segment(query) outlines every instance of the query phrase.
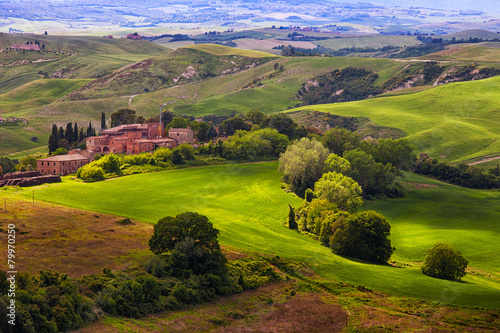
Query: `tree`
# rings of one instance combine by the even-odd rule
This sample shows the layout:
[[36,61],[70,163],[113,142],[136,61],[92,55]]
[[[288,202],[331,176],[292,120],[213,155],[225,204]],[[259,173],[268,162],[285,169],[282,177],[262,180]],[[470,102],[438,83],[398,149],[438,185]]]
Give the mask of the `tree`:
[[422,268],[421,267],[423,274],[438,278],[450,280],[459,280],[466,275],[465,271],[469,261],[463,257],[462,253],[448,245],[438,242],[430,249],[429,249],[424,261]]
[[336,172],[326,172],[315,184],[315,193],[318,198],[326,199],[330,202],[335,204],[339,209],[347,211],[351,213],[355,212],[362,204],[361,193],[362,195],[362,190],[358,183],[351,178]]
[[79,131],[77,123],[75,121],[75,124],[73,130],[73,138],[72,142],[78,142],[79,140]]
[[59,127],[58,132],[58,136],[57,134],[58,141],[65,138],[65,135],[63,127],[61,127],[63,126]]
[[74,139],[73,131],[73,127],[71,122],[66,124],[66,129],[64,138],[69,142],[67,143],[72,143]]
[[277,70],[279,66],[279,64],[278,63],[274,63],[273,67],[275,71],[276,70]]
[[356,133],[343,128],[336,127],[336,128],[331,129],[324,133],[322,140],[323,145],[328,148],[331,152],[336,154],[343,157],[344,152],[347,151],[352,150],[359,146],[361,138]]
[[284,134],[288,136],[290,140],[297,139],[307,136],[307,130],[302,126],[300,126],[291,119],[287,114],[283,113],[279,113],[277,114],[273,114],[266,118],[261,124],[262,127],[267,127],[278,130],[279,133]]
[[335,172],[343,174],[347,174],[351,169],[350,162],[347,160],[333,153],[333,154],[329,155],[325,162],[324,171],[325,172]]
[[49,154],[50,154],[56,150],[57,150],[59,146],[58,145],[58,140],[54,136],[52,133],[49,137],[48,144]]
[[218,241],[219,230],[213,227],[213,225],[206,216],[191,212],[185,212],[173,217],[168,216],[160,219],[154,227],[154,231],[153,235],[149,241],[149,247],[152,252],[158,255],[167,252],[172,251],[178,243],[189,238],[193,239],[197,247],[199,247],[211,252],[221,250]]
[[288,221],[288,225],[289,229],[296,230],[298,230],[298,226],[296,221],[295,218],[295,213],[293,207],[289,204],[288,203],[289,208]]
[[53,124],[52,127],[52,134],[56,140],[56,142],[61,138],[58,135],[58,128],[56,124]]
[[5,157],[0,157],[0,166],[2,167],[3,173],[7,173],[15,171],[15,167],[11,160],[9,158]]
[[114,127],[125,124],[133,124],[139,122],[137,118],[138,118],[135,111],[127,108],[122,108],[112,113],[111,118],[111,127]]
[[398,169],[408,171],[414,166],[416,159],[416,155],[413,151],[413,148],[407,139],[400,139],[396,140],[390,139],[381,139],[379,140],[366,140],[362,142],[361,149],[373,156],[376,162],[385,164],[389,163]]
[[315,182],[321,177],[324,163],[328,155],[328,150],[319,142],[314,139],[302,138],[289,146],[279,159],[279,171],[284,173],[284,180],[290,184],[290,189],[298,195],[303,196],[306,190],[313,187]]
[[99,130],[105,130],[106,128],[106,119],[105,114],[103,111],[101,114],[101,129]]
[[351,170],[346,173],[346,175],[352,178],[360,185],[363,190],[363,197],[373,197],[382,195],[397,196],[402,196],[405,194],[396,181],[396,177],[398,173],[397,169],[390,164],[384,164],[376,162],[373,156],[361,150],[358,149],[346,152],[344,158],[349,161]]
[[172,158],[171,159],[173,164],[179,165],[180,164],[185,164],[184,158],[183,157],[179,149],[174,149],[172,154]]
[[252,124],[259,125],[267,118],[265,114],[261,111],[258,109],[250,109],[245,116],[245,120],[250,121]]
[[20,160],[19,169],[20,171],[24,171],[28,169],[28,165],[30,166],[31,170],[36,170],[37,166],[37,164],[36,157],[32,155],[27,155]]
[[336,226],[336,230],[331,239],[331,248],[337,254],[356,258],[376,263],[386,263],[390,258],[394,250],[389,239],[390,233],[390,225],[386,220],[384,216],[374,211],[367,211],[355,214],[344,220],[339,221],[339,225]]

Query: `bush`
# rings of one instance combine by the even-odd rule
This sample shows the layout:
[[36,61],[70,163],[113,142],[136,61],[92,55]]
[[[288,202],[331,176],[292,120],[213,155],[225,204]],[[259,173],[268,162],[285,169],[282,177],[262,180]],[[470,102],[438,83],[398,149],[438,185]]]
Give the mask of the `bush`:
[[450,247],[449,245],[438,242],[429,250],[424,260],[422,268],[423,274],[438,278],[450,280],[459,280],[466,275],[465,269],[467,268],[468,260],[464,258],[461,252]]
[[105,179],[105,175],[104,170],[100,167],[94,165],[88,164],[77,170],[76,176],[88,182],[103,180]]

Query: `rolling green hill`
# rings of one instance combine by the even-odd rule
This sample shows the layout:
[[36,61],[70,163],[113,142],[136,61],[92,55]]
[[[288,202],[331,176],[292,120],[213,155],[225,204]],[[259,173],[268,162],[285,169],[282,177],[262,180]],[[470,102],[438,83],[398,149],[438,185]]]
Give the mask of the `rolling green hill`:
[[277,56],[261,52],[244,50],[236,52],[232,48],[215,45],[197,45],[193,47],[187,47],[178,49],[167,55],[148,59],[123,68],[113,73],[93,81],[84,88],[69,95],[67,100],[79,100],[137,94],[164,89],[169,87],[191,83],[217,76],[230,74],[254,67],[270,61]]
[[0,114],[7,117],[11,112],[19,116],[19,111],[38,107],[44,105],[50,104],[66,95],[74,90],[91,81],[90,79],[84,80],[44,79],[33,81],[15,89],[11,90],[7,93],[0,95]]
[[[463,189],[431,181],[419,176],[411,176],[411,182],[430,183],[434,187],[410,192],[407,198],[378,201],[366,206],[386,215],[392,226],[392,240],[396,248],[394,255],[397,266],[367,264],[334,255],[330,250],[319,243],[284,226],[288,210],[287,204],[300,205],[300,201],[297,197],[282,190],[276,162],[254,164],[214,166],[135,175],[94,183],[85,184],[66,178],[63,183],[33,189],[35,198],[86,210],[120,215],[155,224],[159,218],[187,211],[194,211],[207,216],[221,232],[220,239],[223,245],[269,255],[277,255],[305,262],[324,278],[360,285],[396,295],[413,297],[458,305],[500,309],[500,260],[497,254],[500,249],[498,237],[500,216],[497,208],[500,192]],[[461,283],[427,277],[419,271],[417,262],[422,261],[426,250],[437,241],[446,242],[458,248],[470,261],[471,271]],[[32,189],[20,191],[30,198]]]
[[[126,65],[152,57],[168,54],[171,50],[151,42],[142,40],[112,39],[101,37],[67,36],[25,35],[0,33],[0,49],[7,49],[0,54],[0,80],[0,92],[6,92],[30,81],[44,77],[51,78],[67,78],[71,79],[96,78],[110,73]],[[23,44],[28,42],[38,42],[45,48],[44,52],[30,51],[9,51],[10,44]]]
[[407,137],[419,152],[426,152],[433,156],[450,161],[457,161],[500,152],[500,76],[483,80],[449,84],[406,95],[382,97],[360,101],[336,104],[317,105],[299,108],[294,110],[307,109],[321,111],[339,115],[369,117],[374,124],[379,126],[399,128],[405,132]]

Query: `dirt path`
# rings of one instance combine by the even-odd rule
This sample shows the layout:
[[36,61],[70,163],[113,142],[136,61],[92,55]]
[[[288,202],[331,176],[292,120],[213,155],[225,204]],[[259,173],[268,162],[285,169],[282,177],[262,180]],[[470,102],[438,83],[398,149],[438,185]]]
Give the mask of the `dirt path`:
[[495,156],[497,157],[493,157],[482,159],[481,160],[468,163],[465,164],[469,165],[474,165],[483,163],[495,160],[499,160],[500,158],[500,156]]

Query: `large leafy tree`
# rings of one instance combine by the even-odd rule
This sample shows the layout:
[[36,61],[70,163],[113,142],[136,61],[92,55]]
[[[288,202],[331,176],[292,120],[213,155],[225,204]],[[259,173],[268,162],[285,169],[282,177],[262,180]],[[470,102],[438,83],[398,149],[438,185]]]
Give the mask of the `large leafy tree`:
[[322,138],[322,142],[324,146],[328,148],[331,152],[341,156],[347,151],[357,148],[360,144],[361,137],[356,133],[343,128],[336,127],[325,132]]
[[154,228],[154,233],[149,242],[149,247],[153,253],[158,254],[169,252],[168,263],[172,275],[185,278],[192,274],[198,275],[203,274],[214,274],[222,278],[226,275],[227,271],[226,265],[227,261],[222,253],[217,238],[220,230],[214,228],[212,224],[207,217],[193,212],[186,212],[173,217],[167,217],[160,219]]
[[422,272],[427,275],[438,278],[450,280],[457,280],[466,275],[465,271],[469,261],[463,257],[462,253],[448,245],[438,242],[429,250],[424,260],[422,268]]
[[339,209],[347,211],[352,213],[356,211],[362,203],[362,197],[361,199],[362,190],[358,183],[351,178],[336,172],[327,172],[315,183],[315,193],[318,198],[326,199],[328,201],[336,205]]
[[361,150],[358,149],[347,152],[343,157],[350,162],[350,170],[345,174],[353,179],[363,188],[363,197],[373,197],[381,195],[397,195],[398,184],[396,182],[396,177],[398,174],[398,170],[389,163],[385,164],[374,161],[376,160],[371,155]]
[[214,228],[213,225],[206,216],[191,212],[186,212],[173,217],[168,216],[159,220],[154,227],[154,233],[149,242],[149,246],[151,251],[156,254],[161,254],[173,250],[177,243],[189,237],[195,240],[196,245],[205,249],[210,252],[221,250],[217,238],[220,230]]
[[336,230],[331,239],[331,247],[334,252],[341,255],[352,257],[376,263],[386,263],[390,258],[394,250],[389,239],[390,233],[390,225],[386,220],[384,216],[374,211],[365,211],[351,216],[345,220],[341,220],[336,227]]
[[290,184],[290,189],[300,196],[303,196],[306,190],[313,187],[315,182],[322,176],[323,166],[325,161],[329,154],[328,150],[319,142],[314,139],[303,138],[290,145],[284,153],[279,157],[279,171],[284,173],[285,181]]

